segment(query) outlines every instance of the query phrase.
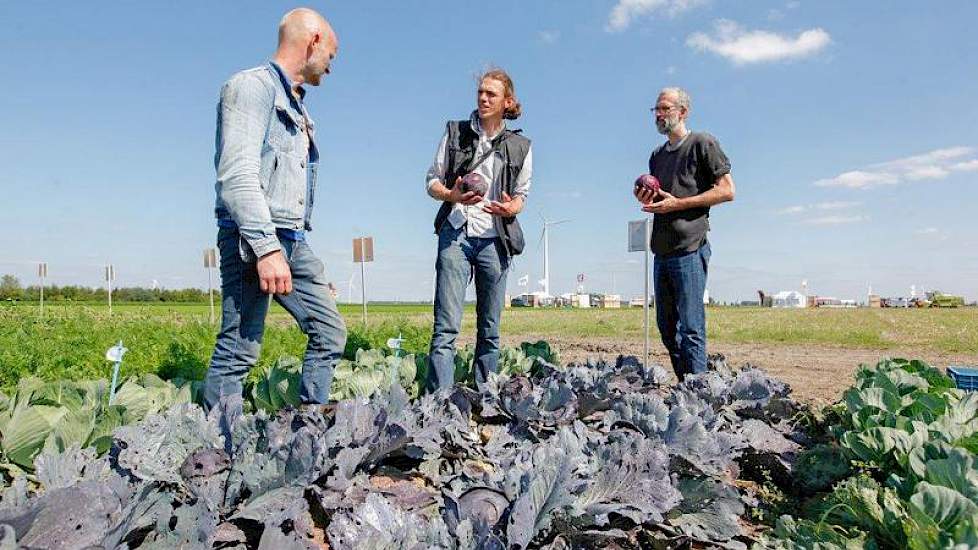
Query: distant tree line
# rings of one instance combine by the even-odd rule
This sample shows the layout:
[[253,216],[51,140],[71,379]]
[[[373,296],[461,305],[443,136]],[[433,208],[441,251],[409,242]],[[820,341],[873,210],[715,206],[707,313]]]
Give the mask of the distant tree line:
[[[190,303],[199,302],[203,303],[208,301],[207,291],[195,288],[174,289],[131,287],[113,288],[113,301],[126,302],[177,302]],[[56,302],[74,302],[107,301],[107,289],[71,285],[65,286],[47,285],[43,288],[45,301]],[[39,287],[35,285],[23,287],[17,277],[10,275],[3,275],[0,279],[0,301],[37,301],[39,297]],[[219,299],[219,291],[215,289],[215,297]]]

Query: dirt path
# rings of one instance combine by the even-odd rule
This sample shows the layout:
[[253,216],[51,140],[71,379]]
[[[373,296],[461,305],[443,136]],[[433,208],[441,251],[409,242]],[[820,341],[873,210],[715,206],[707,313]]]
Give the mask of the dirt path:
[[[978,355],[939,353],[908,349],[877,350],[873,349],[858,349],[813,345],[733,344],[717,343],[710,346],[709,353],[723,353],[731,365],[738,366],[749,363],[764,369],[776,377],[790,384],[797,399],[811,403],[830,403],[839,399],[843,391],[851,385],[853,373],[860,364],[874,364],[883,357],[901,357],[922,359],[934,366],[942,368],[952,364],[978,365]],[[612,338],[559,338],[545,337],[560,350],[562,361],[583,361],[589,357],[613,359],[620,354],[640,356],[643,352],[643,342]],[[659,342],[652,342],[653,359],[671,370],[668,357]],[[524,335],[519,338],[503,338],[503,345],[517,345],[523,341],[533,341],[537,339],[531,335]],[[472,343],[460,337],[462,343]]]

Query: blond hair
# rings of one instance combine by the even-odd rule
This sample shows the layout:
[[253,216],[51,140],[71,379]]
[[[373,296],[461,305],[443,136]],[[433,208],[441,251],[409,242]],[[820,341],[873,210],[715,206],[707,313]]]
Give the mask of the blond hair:
[[478,80],[479,84],[488,79],[498,81],[503,85],[504,91],[504,97],[513,99],[513,105],[504,110],[503,118],[509,120],[516,120],[522,113],[522,107],[515,95],[515,90],[513,82],[507,72],[499,68],[490,68],[481,74]]

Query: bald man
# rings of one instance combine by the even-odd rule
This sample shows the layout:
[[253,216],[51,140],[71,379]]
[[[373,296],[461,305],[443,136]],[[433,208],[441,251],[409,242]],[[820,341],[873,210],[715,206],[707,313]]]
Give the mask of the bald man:
[[258,360],[270,296],[292,315],[308,339],[302,370],[300,397],[303,404],[319,405],[328,403],[334,367],[343,354],[347,331],[328,287],[323,262],[316,257],[308,242],[319,155],[315,140],[315,126],[304,105],[305,85],[319,86],[339,48],[336,35],[324,17],[311,9],[299,8],[286,14],[279,25],[277,51],[266,64],[234,74],[223,86],[217,112],[216,147],[216,212],[222,283],[222,323],[204,385],[205,409],[219,406],[233,416],[241,412],[242,379]]

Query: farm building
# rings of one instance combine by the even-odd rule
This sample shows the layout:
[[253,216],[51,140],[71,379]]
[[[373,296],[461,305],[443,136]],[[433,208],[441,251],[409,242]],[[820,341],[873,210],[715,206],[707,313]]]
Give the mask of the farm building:
[[616,294],[590,294],[590,302],[593,307],[602,308],[621,308],[621,296]]
[[590,295],[585,294],[565,293],[556,298],[556,306],[561,307],[584,308],[590,308],[591,306]]
[[782,291],[771,296],[771,306],[777,308],[803,308],[807,307],[807,298],[802,294],[796,291]]
[[590,294],[572,294],[570,297],[571,303],[571,307],[580,308],[591,308]]
[[835,308],[841,308],[856,307],[857,305],[855,300],[847,299],[840,299],[832,297],[817,296],[814,300],[814,307]]
[[511,303],[511,307],[539,307],[537,296],[531,293],[523,293],[512,298]]

